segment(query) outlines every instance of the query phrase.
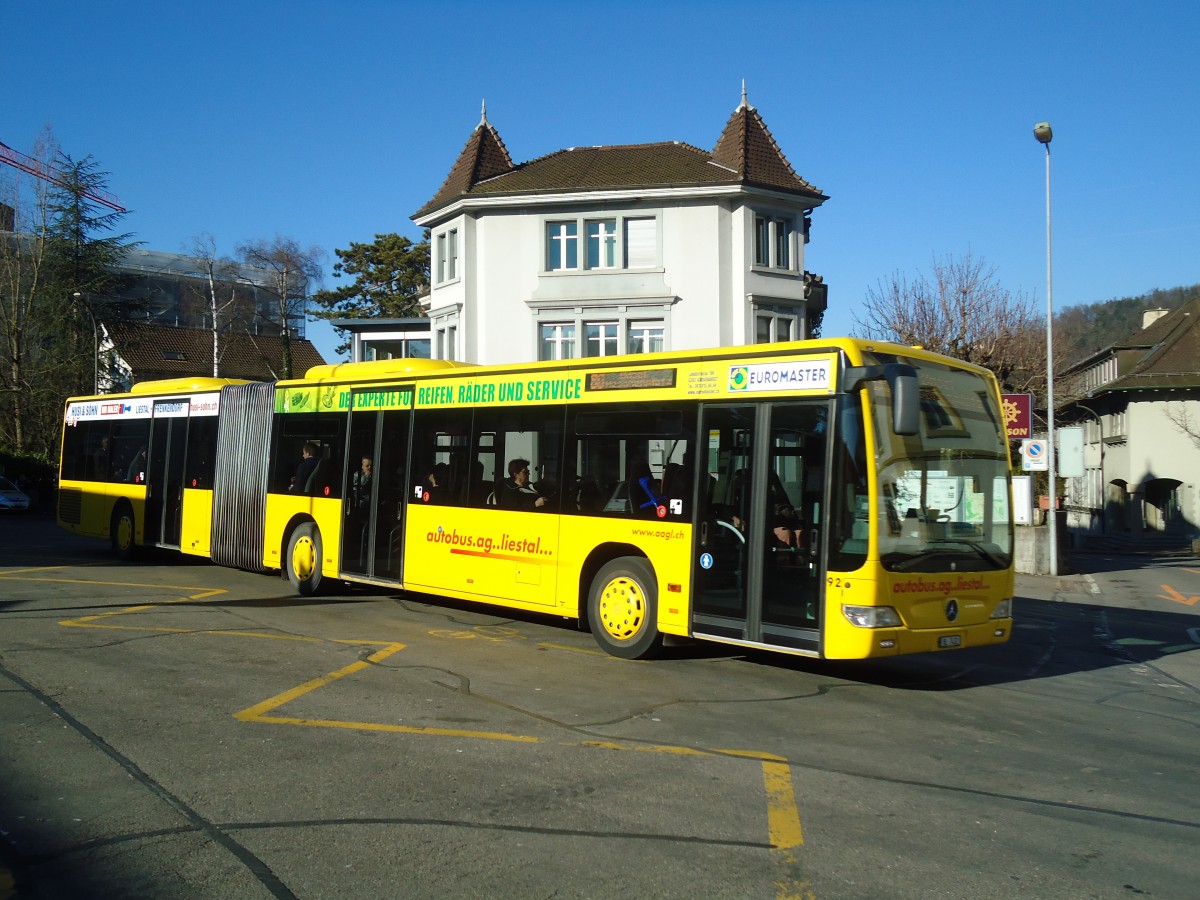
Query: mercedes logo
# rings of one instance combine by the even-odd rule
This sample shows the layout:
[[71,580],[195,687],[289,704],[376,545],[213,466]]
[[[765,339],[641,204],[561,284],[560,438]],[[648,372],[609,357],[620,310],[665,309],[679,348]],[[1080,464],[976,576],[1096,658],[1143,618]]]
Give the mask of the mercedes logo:
[[947,622],[953,622],[957,619],[959,611],[957,600],[952,598],[946,602],[945,611]]

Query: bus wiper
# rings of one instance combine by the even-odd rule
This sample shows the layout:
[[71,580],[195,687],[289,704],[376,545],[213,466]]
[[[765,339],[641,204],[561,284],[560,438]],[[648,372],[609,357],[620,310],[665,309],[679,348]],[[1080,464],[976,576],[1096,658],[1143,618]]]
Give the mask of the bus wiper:
[[883,562],[888,565],[894,571],[905,571],[912,567],[915,563],[927,561],[928,557],[928,553],[914,553],[904,557],[898,561],[892,561],[901,554],[890,554],[883,559]]
[[930,541],[930,543],[947,544],[958,544],[967,546],[971,548],[981,557],[986,561],[995,566],[1001,569],[1005,565],[1002,559],[998,556],[992,553],[980,544],[972,541],[960,539],[941,538]]

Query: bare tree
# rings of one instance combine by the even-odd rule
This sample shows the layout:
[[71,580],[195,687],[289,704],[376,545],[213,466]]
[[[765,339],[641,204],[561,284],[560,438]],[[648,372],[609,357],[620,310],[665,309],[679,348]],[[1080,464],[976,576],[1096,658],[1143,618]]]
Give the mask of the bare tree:
[[855,327],[862,336],[904,344],[915,345],[987,368],[995,373],[1004,391],[1044,391],[1046,369],[1044,329],[1038,318],[1031,296],[1011,292],[998,283],[994,268],[969,253],[959,259],[934,257],[930,274],[918,274],[912,282],[899,272],[868,291],[861,315],[854,314]]
[[1167,419],[1198,448],[1200,448],[1200,421],[1193,417],[1186,402],[1181,402],[1168,401],[1164,406],[1164,412]]
[[307,314],[310,295],[322,280],[320,265],[326,254],[316,245],[304,250],[296,240],[277,235],[272,241],[261,240],[248,241],[238,245],[238,253],[244,263],[270,273],[270,284],[268,289],[272,296],[280,330],[282,355],[281,364],[281,377],[286,378],[293,377],[291,352],[292,322],[297,319],[303,320]]
[[238,317],[240,267],[237,262],[227,257],[218,257],[214,236],[205,231],[194,237],[185,251],[195,259],[198,270],[204,279],[203,299],[212,340],[212,377],[219,377],[222,354],[221,335],[232,329],[234,320]]

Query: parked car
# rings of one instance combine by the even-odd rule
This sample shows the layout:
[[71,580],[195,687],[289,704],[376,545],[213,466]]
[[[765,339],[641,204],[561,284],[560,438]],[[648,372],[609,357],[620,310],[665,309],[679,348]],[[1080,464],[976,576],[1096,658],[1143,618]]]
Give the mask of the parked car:
[[0,510],[27,511],[31,504],[30,497],[7,479],[0,477]]

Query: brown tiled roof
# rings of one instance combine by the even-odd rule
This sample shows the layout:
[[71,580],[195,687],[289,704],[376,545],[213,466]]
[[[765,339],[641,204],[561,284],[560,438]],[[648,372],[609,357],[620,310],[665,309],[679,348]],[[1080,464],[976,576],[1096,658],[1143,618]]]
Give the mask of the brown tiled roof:
[[514,166],[505,145],[493,127],[484,117],[471,135],[443,184],[435,196],[422,209],[435,209],[470,191],[471,187],[477,183],[513,170]]
[[1200,297],[1196,297],[1122,341],[1115,343],[1111,348],[1118,358],[1119,377],[1096,389],[1096,393],[1117,391],[1174,388],[1200,388]]
[[[105,327],[119,355],[132,370],[134,381],[184,377],[207,377],[212,375],[212,332],[204,329],[181,328],[123,321],[105,322]],[[280,337],[229,332],[220,336],[220,377],[255,380],[274,380],[282,377],[282,342]],[[312,367],[326,362],[309,340],[293,339],[290,343],[293,376],[298,377]]]
[[712,154],[682,142],[668,142],[564,149],[514,166],[497,133],[485,118],[476,129],[438,193],[412,216],[418,219],[465,196],[531,195],[565,191],[684,187],[704,185],[739,184],[765,187],[823,200],[828,198],[794,172],[756,110],[743,102],[731,116]]

